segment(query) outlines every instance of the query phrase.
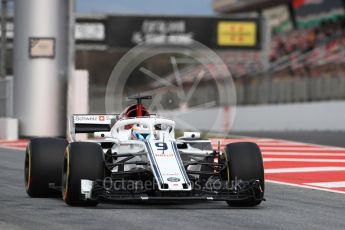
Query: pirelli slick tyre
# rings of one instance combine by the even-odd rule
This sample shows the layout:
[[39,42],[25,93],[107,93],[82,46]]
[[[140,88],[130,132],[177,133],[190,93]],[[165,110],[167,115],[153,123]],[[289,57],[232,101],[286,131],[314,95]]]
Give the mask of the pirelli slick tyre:
[[[242,180],[259,180],[262,191],[262,197],[264,192],[265,187],[264,176],[264,169],[262,155],[260,150],[257,144],[249,142],[241,142],[237,143],[233,143],[226,145],[225,150],[225,154],[226,160],[228,164],[227,173],[227,177],[229,181]],[[239,207],[250,207],[259,205],[261,202],[261,200],[251,199],[244,199],[246,200],[227,202],[230,206]]]
[[31,197],[52,197],[61,196],[61,193],[56,190],[51,189],[48,184],[53,184],[56,186],[61,186],[61,169],[63,164],[63,160],[64,152],[68,143],[65,139],[57,138],[35,138],[30,141],[26,149],[24,168],[25,186],[27,194]]
[[84,179],[92,180],[93,181],[97,179],[104,179],[104,168],[103,151],[100,145],[95,143],[79,142],[75,142],[68,145],[65,152],[64,156],[62,178],[62,187],[63,199],[65,203],[71,206],[95,206],[99,203],[95,200],[86,200],[82,199],[81,188],[81,180]]

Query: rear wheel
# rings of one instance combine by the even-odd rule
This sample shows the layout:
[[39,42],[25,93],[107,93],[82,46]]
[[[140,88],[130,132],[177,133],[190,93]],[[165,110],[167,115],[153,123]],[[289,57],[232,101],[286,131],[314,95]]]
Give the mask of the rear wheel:
[[30,141],[26,149],[24,169],[25,185],[26,190],[27,194],[31,197],[55,197],[61,195],[57,190],[54,190],[49,187],[49,184],[53,184],[56,186],[61,186],[61,170],[63,163],[63,157],[65,149],[68,143],[65,139],[55,138],[35,138]]
[[82,199],[81,188],[81,180],[84,179],[95,181],[95,180],[104,178],[104,168],[103,151],[100,145],[95,143],[79,142],[74,142],[69,145],[66,149],[64,157],[63,166],[62,181],[63,187],[62,191],[64,200],[66,204],[73,206],[95,206],[99,203],[94,200],[86,200]]
[[[242,180],[259,180],[262,191],[262,195],[263,197],[265,184],[264,179],[264,169],[261,151],[260,150],[257,144],[249,142],[240,142],[238,143],[233,143],[226,145],[225,150],[225,154],[226,160],[228,164],[226,175],[229,181]],[[245,207],[249,207],[259,205],[262,201],[253,198],[249,198],[244,200],[227,202],[231,206]]]

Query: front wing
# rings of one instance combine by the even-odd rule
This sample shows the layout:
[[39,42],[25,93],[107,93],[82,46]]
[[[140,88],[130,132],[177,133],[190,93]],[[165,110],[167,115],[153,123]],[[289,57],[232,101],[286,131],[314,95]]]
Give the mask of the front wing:
[[234,187],[229,188],[225,188],[221,186],[218,188],[209,188],[193,189],[190,191],[171,191],[167,192],[156,190],[157,191],[152,191],[141,189],[121,189],[109,188],[104,185],[104,181],[100,180],[95,181],[83,180],[81,182],[81,192],[83,199],[96,200],[103,202],[120,201],[143,201],[147,200],[158,201],[200,200],[225,201],[235,201],[249,199],[260,200],[264,200],[263,194],[264,193],[260,185],[260,181],[257,180],[243,181],[239,183]]

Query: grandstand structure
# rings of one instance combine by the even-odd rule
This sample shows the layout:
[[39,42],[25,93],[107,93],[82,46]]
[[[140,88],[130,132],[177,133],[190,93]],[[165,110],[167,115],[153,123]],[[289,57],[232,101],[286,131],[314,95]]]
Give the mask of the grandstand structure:
[[[216,12],[230,15],[238,13],[267,16],[269,11],[276,11],[275,17],[266,19],[272,21],[270,29],[272,33],[269,51],[269,68],[261,71],[253,71],[253,68],[242,68],[246,65],[239,66],[233,65],[228,68],[241,71],[233,71],[237,87],[239,104],[286,103],[345,99],[345,52],[345,3],[341,0],[328,1],[322,0],[280,0],[276,1],[260,0],[215,0],[213,5]],[[247,62],[252,64],[255,60],[249,58]],[[281,12],[285,7],[285,14]],[[232,55],[235,60],[237,55]],[[281,15],[288,15],[287,18]]]

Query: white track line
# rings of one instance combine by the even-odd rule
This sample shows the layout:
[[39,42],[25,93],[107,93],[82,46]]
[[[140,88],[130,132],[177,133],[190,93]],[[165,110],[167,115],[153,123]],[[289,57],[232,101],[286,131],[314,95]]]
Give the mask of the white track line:
[[279,140],[273,139],[261,138],[257,139],[259,138],[211,138],[213,142],[214,141],[242,141],[246,142],[247,141],[253,141],[266,142],[264,143],[269,142],[274,142],[274,143],[278,141],[279,142],[281,141]]
[[314,153],[296,152],[265,152],[267,151],[261,153],[264,155],[269,155],[286,156],[345,156],[345,153]]
[[[286,143],[274,142],[263,142],[247,140],[237,141],[232,140],[230,141],[220,141],[222,147],[223,146],[224,146],[231,143],[246,142],[252,142],[258,144],[259,146],[262,145],[273,145],[278,144],[279,146],[279,144],[284,146],[288,145]],[[216,145],[218,144],[218,141],[211,141],[211,144]]]
[[260,142],[259,141],[260,145],[270,147],[271,145],[282,146],[303,147],[319,147],[321,146],[316,146],[311,144],[305,143],[296,143],[280,142],[272,142],[271,144],[266,142]]
[[345,181],[338,181],[336,182],[326,182],[310,183],[305,183],[306,185],[315,186],[329,188],[345,188]]
[[340,191],[324,188],[315,187],[307,185],[296,184],[292,183],[283,182],[271,180],[267,180],[266,178],[265,182],[273,183],[275,184],[286,185],[295,187],[299,187],[304,188],[316,190],[325,191],[335,193],[345,194],[345,192],[344,191]]
[[[316,146],[330,148],[334,148],[335,146],[326,145],[322,145],[313,143],[308,143],[293,141],[284,140],[278,139],[274,139],[276,140],[284,142],[288,144],[302,144],[307,145],[305,144],[312,146]],[[344,149],[345,151],[345,148],[341,147],[337,147],[335,148]]]
[[281,139],[273,139],[263,138],[263,139],[244,136],[238,136],[241,138],[234,138],[236,139],[228,138],[222,138],[216,139],[218,138],[212,138],[211,141],[212,143],[217,144],[219,139],[222,142],[228,140],[232,141],[230,142],[241,141],[251,141],[260,144],[260,142],[267,144],[267,142],[272,142],[272,144],[282,144],[287,145],[285,144],[298,145],[307,145],[317,147],[335,148],[344,149],[345,151],[345,148],[340,147],[336,147],[328,145],[323,145],[312,143],[306,143],[302,142],[285,140]]
[[271,174],[284,173],[288,173],[307,172],[318,172],[337,171],[345,171],[345,167],[303,167],[301,168],[279,168],[269,169],[265,169],[265,174]]
[[328,162],[328,163],[332,162],[337,163],[337,162],[341,163],[345,163],[345,159],[319,159],[301,158],[263,158],[264,162]]
[[268,147],[262,147],[260,146],[261,151],[268,151],[273,150],[278,151],[276,150],[293,151],[308,151],[312,152],[313,151],[318,152],[323,152],[331,150],[333,151],[335,150],[341,152],[345,152],[345,149],[335,148],[331,148],[313,147],[308,148],[302,147]]
[[[292,146],[302,146],[319,147],[317,146],[311,145],[307,143],[302,144],[304,143],[293,144],[285,142],[269,142],[265,141],[263,142],[258,141],[256,141],[254,142],[260,144],[258,145],[267,146],[273,145],[282,146],[280,145],[287,146],[285,145]],[[220,143],[227,142],[231,143],[235,141],[236,143],[236,140],[220,140]],[[218,141],[216,140],[211,139],[211,143],[214,144],[218,144]],[[251,140],[249,140],[243,140],[240,142],[247,142]],[[337,146],[336,148],[338,148]]]
[[5,143],[7,144],[2,144],[0,145],[9,146],[16,146],[14,147],[21,146],[25,146],[28,144],[26,143]]

